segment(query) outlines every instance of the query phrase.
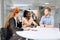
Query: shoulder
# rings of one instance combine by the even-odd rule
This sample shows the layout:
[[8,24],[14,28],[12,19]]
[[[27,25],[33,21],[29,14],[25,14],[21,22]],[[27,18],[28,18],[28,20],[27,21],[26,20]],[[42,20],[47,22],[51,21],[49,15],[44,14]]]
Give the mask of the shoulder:
[[25,20],[27,18],[23,17],[22,20]]
[[30,20],[32,21],[33,19],[31,16]]
[[26,19],[24,16],[22,19],[23,23]]
[[44,16],[42,16],[42,19],[46,17]]
[[50,18],[54,18],[55,17],[51,15]]
[[13,16],[12,18],[9,19],[9,21],[14,21],[15,20]]

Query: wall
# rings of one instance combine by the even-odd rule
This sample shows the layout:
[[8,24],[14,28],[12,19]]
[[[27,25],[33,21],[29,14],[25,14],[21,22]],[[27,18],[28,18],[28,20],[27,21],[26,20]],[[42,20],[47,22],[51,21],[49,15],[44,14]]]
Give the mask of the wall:
[[2,27],[1,22],[1,0],[0,1],[0,29]]
[[[6,1],[0,0],[0,26],[4,27],[4,23],[5,23],[5,21],[8,14],[9,14],[9,9],[11,4],[12,5],[13,3],[11,2],[11,0],[5,0]],[[56,10],[56,13],[54,17],[55,17],[55,25],[57,27],[59,26],[59,23],[60,23],[60,18],[59,17],[60,17],[60,8],[59,8]],[[31,9],[33,9],[34,10],[35,9],[35,10],[38,9],[38,6],[36,6],[36,4],[34,6],[36,7],[31,7]],[[30,8],[30,7],[25,7],[25,10],[26,8]],[[34,4],[33,2],[35,1],[32,1],[32,2]],[[31,3],[29,0],[30,3]],[[28,3],[26,2],[26,3]],[[1,8],[3,8],[1,9]],[[41,15],[39,14],[39,15]],[[14,1],[13,1],[14,2]],[[4,2],[4,3],[3,2]],[[20,2],[19,2],[20,3]],[[3,5],[4,4],[4,5]]]
[[54,18],[55,16],[55,27],[59,27],[60,23],[60,8],[57,8],[56,11]]

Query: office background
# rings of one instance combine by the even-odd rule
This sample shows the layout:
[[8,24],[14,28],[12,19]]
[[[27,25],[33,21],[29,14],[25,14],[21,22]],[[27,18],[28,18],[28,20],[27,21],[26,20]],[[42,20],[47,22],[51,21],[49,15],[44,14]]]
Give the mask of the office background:
[[[0,0],[0,28],[3,27],[4,27],[4,25],[6,18],[9,13],[11,9],[11,6],[12,8],[15,4],[15,6],[18,5],[16,6],[21,5],[19,7],[23,9],[30,10],[38,10],[38,15],[37,13],[38,17],[38,21],[40,19],[43,14],[42,9],[42,7],[47,6],[48,6],[52,9],[52,13],[54,16],[55,23],[55,27],[59,27],[60,21],[60,0],[26,0],[28,1],[24,0],[17,0],[19,1],[15,0]],[[41,13],[42,13],[42,14],[41,15]]]
[[[5,21],[8,14],[9,14],[12,7],[17,6],[25,10],[25,9],[28,10],[37,10],[38,12],[37,16],[38,14],[37,18],[38,17],[37,21],[38,19],[38,22],[43,14],[43,7],[45,6],[49,6],[52,10],[51,14],[53,14],[55,22],[55,26],[53,27],[60,27],[60,0],[26,0],[28,1],[24,0],[17,0],[19,1],[15,0],[0,0],[0,30],[3,26],[4,28]],[[0,39],[1,39],[1,38],[0,37]]]

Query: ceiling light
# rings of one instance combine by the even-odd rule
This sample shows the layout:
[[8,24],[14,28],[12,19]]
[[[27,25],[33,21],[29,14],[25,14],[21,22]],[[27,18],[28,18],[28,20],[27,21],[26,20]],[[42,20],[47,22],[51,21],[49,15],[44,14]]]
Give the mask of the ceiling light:
[[44,4],[48,4],[50,3],[46,3]]

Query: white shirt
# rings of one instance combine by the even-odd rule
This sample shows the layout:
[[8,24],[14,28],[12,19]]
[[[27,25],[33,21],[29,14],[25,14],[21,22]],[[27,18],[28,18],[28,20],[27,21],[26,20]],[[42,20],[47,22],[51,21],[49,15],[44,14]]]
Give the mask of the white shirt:
[[14,17],[16,25],[17,28],[17,19],[18,18]]
[[22,21],[23,27],[26,27],[26,25],[31,25],[33,23],[35,25],[37,25],[31,17],[29,20],[29,21],[25,18],[23,18]]

